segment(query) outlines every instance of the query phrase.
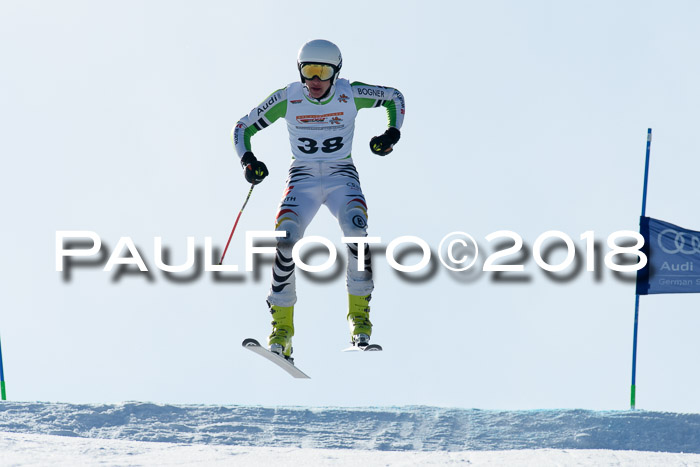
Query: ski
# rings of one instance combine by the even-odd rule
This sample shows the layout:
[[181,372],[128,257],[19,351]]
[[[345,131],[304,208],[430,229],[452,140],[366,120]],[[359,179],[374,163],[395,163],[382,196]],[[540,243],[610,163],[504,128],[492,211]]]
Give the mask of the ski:
[[311,378],[295,366],[292,362],[281,356],[261,346],[257,340],[252,338],[247,338],[242,342],[242,346],[265,358],[278,366],[295,378],[302,378],[309,379]]
[[364,346],[357,346],[353,344],[349,347],[342,350],[344,352],[367,351],[382,351],[383,349],[380,345],[376,344],[371,344]]

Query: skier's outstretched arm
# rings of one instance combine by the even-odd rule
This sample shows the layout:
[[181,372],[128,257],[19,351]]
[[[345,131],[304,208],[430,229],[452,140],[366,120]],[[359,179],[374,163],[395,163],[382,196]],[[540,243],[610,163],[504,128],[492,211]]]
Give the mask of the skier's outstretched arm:
[[256,184],[261,182],[268,174],[268,170],[263,162],[257,160],[252,151],[250,139],[254,134],[270,125],[280,118],[285,116],[287,107],[286,87],[276,91],[269,96],[259,105],[251,110],[249,114],[241,118],[231,131],[232,142],[243,167],[245,177],[248,182]]

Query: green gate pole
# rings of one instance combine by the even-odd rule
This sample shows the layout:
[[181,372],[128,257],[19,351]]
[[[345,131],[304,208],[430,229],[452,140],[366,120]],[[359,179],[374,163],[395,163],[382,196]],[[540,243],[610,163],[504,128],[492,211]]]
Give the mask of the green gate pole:
[[0,343],[0,390],[2,401],[6,401],[6,388],[5,384],[3,366],[2,359],[1,340]]
[[[635,294],[635,309],[634,320],[633,343],[632,368],[632,376],[630,396],[630,409],[636,409],[636,378],[637,356],[638,327],[639,315],[639,294]],[[650,147],[652,139],[652,129],[649,127],[647,137],[645,167],[643,193],[641,217],[644,217],[646,212],[646,206],[648,182],[650,151]]]

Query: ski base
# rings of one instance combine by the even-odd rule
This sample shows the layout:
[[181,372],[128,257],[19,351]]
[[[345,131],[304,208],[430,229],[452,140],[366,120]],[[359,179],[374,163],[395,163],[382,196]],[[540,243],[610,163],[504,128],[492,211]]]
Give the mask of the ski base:
[[376,344],[371,344],[364,346],[360,347],[353,344],[349,347],[342,350],[344,352],[368,351],[382,351],[383,349],[380,345]]
[[293,364],[293,363],[281,356],[261,346],[257,340],[252,338],[246,338],[242,343],[243,347],[265,358],[278,366],[295,378],[309,379],[311,378]]

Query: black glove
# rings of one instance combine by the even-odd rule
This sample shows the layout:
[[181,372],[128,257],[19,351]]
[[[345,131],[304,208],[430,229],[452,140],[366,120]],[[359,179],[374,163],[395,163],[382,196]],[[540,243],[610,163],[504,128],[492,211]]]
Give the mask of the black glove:
[[393,145],[399,141],[400,137],[400,131],[394,127],[390,127],[381,135],[373,137],[370,141],[370,148],[373,153],[383,156],[393,152]]
[[248,182],[256,185],[262,181],[269,173],[266,165],[255,157],[252,152],[248,151],[241,157],[241,163],[244,169],[244,176]]

